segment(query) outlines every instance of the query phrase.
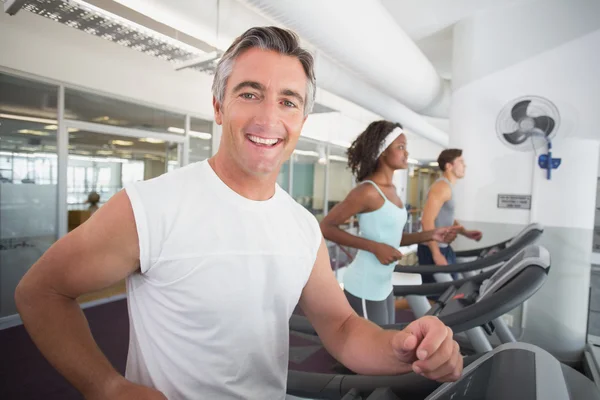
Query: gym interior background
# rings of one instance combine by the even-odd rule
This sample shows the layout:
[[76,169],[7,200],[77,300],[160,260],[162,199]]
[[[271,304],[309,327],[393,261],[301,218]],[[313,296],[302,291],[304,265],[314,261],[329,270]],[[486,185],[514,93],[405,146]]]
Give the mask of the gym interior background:
[[[510,236],[532,221],[548,226],[547,245],[555,261],[549,282],[528,304],[528,309],[513,312],[515,329],[529,331],[522,337],[554,348],[550,342],[564,340],[568,348],[555,350],[566,357],[576,357],[586,340],[600,342],[600,170],[599,166],[600,86],[600,3],[593,0],[428,1],[386,0],[344,7],[336,0],[320,11],[280,3],[277,16],[260,7],[260,1],[212,0],[185,2],[122,0],[3,0],[0,16],[0,332],[20,325],[12,294],[20,278],[51,244],[89,218],[93,205],[101,206],[128,182],[149,179],[190,163],[206,159],[217,152],[221,132],[213,119],[210,89],[215,63],[234,37],[253,25],[279,24],[296,30],[317,59],[317,99],[292,158],[283,166],[277,183],[320,219],[356,185],[346,165],[346,148],[368,123],[381,118],[397,120],[407,128],[411,168],[394,176],[400,195],[411,210],[407,230],[420,230],[419,218],[428,188],[439,174],[435,160],[443,147],[464,148],[468,175],[457,187],[459,220],[484,232],[483,246]],[[562,163],[550,175],[536,164],[544,146],[515,149],[500,140],[498,133],[504,111],[516,98],[541,98],[540,112],[551,112],[560,124],[552,135],[553,153]],[[80,299],[84,308],[124,298],[123,283]],[[529,209],[501,209],[496,198],[501,194],[531,196]],[[333,268],[341,268],[349,261],[350,251],[329,243]],[[540,333],[551,325],[557,332],[545,336]],[[327,18],[324,24],[314,24],[315,18]],[[336,18],[326,17],[337,7]],[[348,31],[347,25],[365,27]],[[356,229],[351,219],[347,229]],[[546,99],[554,106],[545,109]]]

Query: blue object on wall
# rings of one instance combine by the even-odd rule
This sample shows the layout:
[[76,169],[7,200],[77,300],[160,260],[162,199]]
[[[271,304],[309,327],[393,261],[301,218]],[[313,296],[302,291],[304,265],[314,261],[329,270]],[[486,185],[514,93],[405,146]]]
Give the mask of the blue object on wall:
[[561,162],[561,158],[552,158],[552,150],[551,152],[552,147],[551,142],[548,141],[548,153],[540,155],[538,159],[538,165],[543,169],[547,169],[547,179],[550,180],[551,178],[551,173],[552,169],[556,169],[560,166]]

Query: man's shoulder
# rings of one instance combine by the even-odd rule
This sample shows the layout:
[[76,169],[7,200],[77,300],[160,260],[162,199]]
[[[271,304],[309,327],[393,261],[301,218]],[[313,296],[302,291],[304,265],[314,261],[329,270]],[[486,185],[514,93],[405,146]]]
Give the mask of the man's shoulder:
[[444,198],[448,197],[448,199],[451,195],[452,191],[450,184],[446,181],[442,179],[438,179],[440,180],[435,181],[430,188],[429,193],[429,195],[439,196]]

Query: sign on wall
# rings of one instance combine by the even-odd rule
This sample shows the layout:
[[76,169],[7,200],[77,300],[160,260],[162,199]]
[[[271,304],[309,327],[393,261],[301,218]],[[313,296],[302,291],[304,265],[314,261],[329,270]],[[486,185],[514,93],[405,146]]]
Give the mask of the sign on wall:
[[531,195],[526,195],[504,194],[498,194],[497,207],[507,209],[524,209],[528,210],[531,209]]

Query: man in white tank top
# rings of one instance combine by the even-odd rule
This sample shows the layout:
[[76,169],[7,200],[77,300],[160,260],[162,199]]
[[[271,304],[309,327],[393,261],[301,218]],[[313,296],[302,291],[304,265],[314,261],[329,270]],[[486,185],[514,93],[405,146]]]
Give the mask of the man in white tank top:
[[[315,218],[275,184],[280,167],[291,154],[316,97],[312,56],[299,47],[297,37],[289,31],[271,27],[250,29],[234,42],[219,63],[213,85],[215,121],[224,128],[218,153],[208,161],[193,164],[152,180],[133,184],[110,199],[85,224],[57,242],[26,274],[16,291],[18,309],[31,336],[46,358],[88,399],[228,399],[259,398],[280,399],[285,397],[288,356],[288,321],[296,305],[300,305],[330,353],[347,367],[361,374],[400,374],[413,371],[438,381],[455,381],[462,371],[462,360],[450,329],[434,317],[421,318],[402,331],[386,331],[353,313],[331,270],[328,253]],[[127,277],[130,337],[126,377],[119,375],[96,346],[75,298],[110,285]]]

